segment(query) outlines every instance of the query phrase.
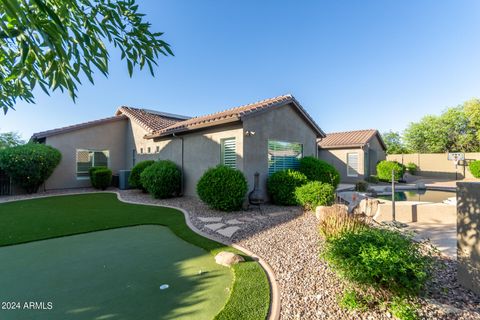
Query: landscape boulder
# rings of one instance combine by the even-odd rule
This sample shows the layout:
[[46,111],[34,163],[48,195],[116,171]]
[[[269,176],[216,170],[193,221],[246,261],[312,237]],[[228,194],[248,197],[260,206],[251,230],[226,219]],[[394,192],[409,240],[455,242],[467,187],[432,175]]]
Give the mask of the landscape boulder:
[[215,256],[215,259],[216,263],[225,266],[229,267],[240,262],[241,262],[245,261],[243,257],[237,254],[230,252],[222,251]]

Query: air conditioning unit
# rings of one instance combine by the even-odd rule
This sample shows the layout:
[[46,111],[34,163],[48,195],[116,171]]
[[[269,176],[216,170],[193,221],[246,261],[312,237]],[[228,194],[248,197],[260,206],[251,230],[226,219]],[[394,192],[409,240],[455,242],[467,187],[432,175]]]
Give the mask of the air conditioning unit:
[[123,190],[130,189],[130,187],[128,183],[129,176],[131,172],[131,170],[119,170],[119,189]]

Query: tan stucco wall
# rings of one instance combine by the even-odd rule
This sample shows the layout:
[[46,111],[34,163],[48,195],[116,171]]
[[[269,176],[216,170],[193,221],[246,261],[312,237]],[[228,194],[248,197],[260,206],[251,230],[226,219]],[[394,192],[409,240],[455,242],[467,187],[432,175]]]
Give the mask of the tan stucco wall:
[[266,188],[266,180],[268,176],[268,140],[275,140],[299,143],[303,144],[303,156],[316,156],[316,134],[313,130],[290,105],[285,105],[274,110],[254,115],[244,120],[244,131],[255,131],[254,136],[244,136],[244,173],[247,179],[249,186],[249,191],[253,189],[253,181],[255,172],[260,172],[260,187],[263,192],[265,197],[267,197]]
[[137,161],[150,159],[154,160],[163,159],[174,161],[180,168],[182,164],[182,137],[184,145],[184,157],[183,161],[184,173],[184,194],[189,195],[196,196],[196,184],[205,171],[209,168],[217,166],[221,161],[221,139],[236,137],[237,165],[237,169],[243,170],[243,132],[241,124],[236,124],[187,134],[177,137],[162,138],[161,140],[150,141],[152,150],[156,150],[156,146],[160,146],[160,152],[155,152],[151,154],[137,154]]
[[473,178],[468,168],[468,162],[476,160],[480,160],[480,153],[465,153],[465,157],[466,161],[460,161],[456,169],[453,162],[448,160],[448,153],[420,154],[416,153],[414,154],[396,154],[388,155],[386,159],[393,161],[397,161],[406,165],[411,162],[416,164],[419,168],[418,175],[429,177],[453,179]]
[[[360,148],[336,149],[319,149],[318,157],[323,160],[331,164],[339,171],[341,180],[343,182],[354,182],[365,179],[367,175],[376,175],[376,166],[377,162],[386,159],[386,153],[379,141],[378,138],[374,137],[369,141],[369,145],[364,147],[364,149]],[[347,176],[347,153],[358,153],[359,164],[358,165],[358,177],[351,177]]]
[[[320,149],[318,155],[319,159],[321,159],[333,165],[337,169],[340,174],[340,178],[341,182],[353,182],[364,179],[364,164],[365,158],[364,151],[360,148],[353,148],[351,149],[330,149],[328,150],[324,149]],[[358,177],[351,177],[347,176],[347,153],[358,153]]]
[[457,257],[459,263],[457,274],[459,283],[480,295],[480,183],[457,183]]
[[126,168],[125,157],[126,151],[125,144],[127,132],[127,119],[117,121],[105,123],[52,136],[46,138],[46,144],[56,148],[61,152],[62,158],[60,163],[51,176],[45,183],[45,189],[75,188],[91,186],[89,179],[77,179],[76,174],[76,149],[109,150],[110,159],[109,165],[114,174],[120,170]]

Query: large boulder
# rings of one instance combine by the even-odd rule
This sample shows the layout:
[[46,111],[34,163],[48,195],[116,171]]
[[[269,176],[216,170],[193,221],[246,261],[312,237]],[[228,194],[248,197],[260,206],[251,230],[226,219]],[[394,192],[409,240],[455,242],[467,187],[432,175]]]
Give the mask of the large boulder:
[[243,257],[237,254],[230,252],[222,251],[215,256],[215,259],[216,263],[225,266],[229,267],[240,262],[241,262],[245,261]]

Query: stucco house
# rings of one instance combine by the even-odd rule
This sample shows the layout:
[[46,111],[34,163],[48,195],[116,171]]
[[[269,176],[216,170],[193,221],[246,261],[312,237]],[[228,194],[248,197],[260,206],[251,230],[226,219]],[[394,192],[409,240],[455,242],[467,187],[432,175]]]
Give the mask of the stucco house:
[[270,173],[287,168],[294,168],[298,166],[298,160],[304,156],[317,156],[318,150],[317,142],[326,135],[295,98],[289,94],[237,107],[208,115],[190,118],[185,116],[123,106],[118,109],[113,117],[33,134],[31,140],[50,145],[60,150],[63,156],[59,165],[45,184],[45,189],[74,188],[89,186],[88,169],[93,166],[109,166],[115,175],[119,170],[131,169],[138,161],[149,159],[168,159],[174,161],[183,172],[183,195],[195,195],[197,182],[206,169],[220,164],[224,164],[241,170],[247,178],[250,191],[253,187],[255,171],[260,173],[260,187],[266,197],[266,179]]
[[339,172],[342,182],[354,182],[365,179],[368,176],[376,174],[376,166],[379,161],[386,159],[386,147],[378,131],[374,129],[368,130],[361,130],[331,133],[328,134],[318,143],[319,147],[318,157],[334,165]]

